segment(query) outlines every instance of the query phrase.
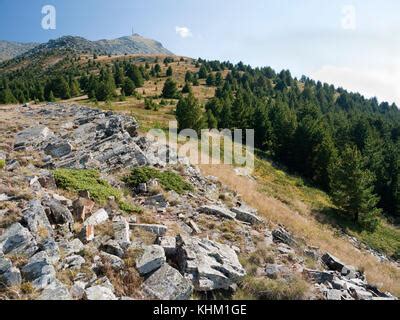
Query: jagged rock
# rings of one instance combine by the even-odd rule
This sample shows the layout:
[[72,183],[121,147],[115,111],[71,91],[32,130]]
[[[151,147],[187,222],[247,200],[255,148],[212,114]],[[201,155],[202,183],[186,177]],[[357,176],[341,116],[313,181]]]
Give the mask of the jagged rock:
[[235,213],[225,208],[213,205],[207,205],[199,208],[199,212],[201,212],[207,214],[214,215],[229,219],[235,219],[236,215]]
[[124,256],[124,251],[116,240],[111,240],[111,239],[101,245],[101,250],[103,250],[103,251],[121,258]]
[[251,209],[245,206],[242,206],[237,208],[233,208],[230,210],[236,214],[236,219],[238,220],[252,224],[257,224],[262,223],[262,219],[261,218],[257,216],[256,212],[252,212]]
[[84,249],[84,244],[78,239],[74,239],[70,241],[64,241],[59,244],[59,246],[65,256],[67,256],[78,253]]
[[332,282],[334,279],[334,273],[330,272],[315,270],[313,270],[305,268],[303,272],[309,277],[318,283],[323,283]]
[[295,253],[293,249],[289,246],[284,243],[279,243],[279,244],[276,249],[277,249],[278,252],[283,255],[288,255],[293,254]]
[[190,227],[193,231],[193,232],[197,234],[201,233],[201,230],[195,222],[191,219],[189,219],[188,223]]
[[115,255],[107,253],[108,252],[101,252],[100,255],[103,261],[109,263],[114,270],[121,270],[124,268],[125,264],[123,260],[119,257]]
[[52,195],[53,199],[59,202],[63,205],[67,207],[72,207],[73,205],[73,204],[72,200],[69,199],[63,196],[59,195],[55,193],[53,194]]
[[337,277],[334,277],[334,278],[331,282],[333,288],[339,290],[347,289],[346,288],[346,281],[343,280]]
[[5,171],[14,171],[14,170],[19,168],[20,166],[20,162],[15,159],[11,159],[6,162]]
[[18,133],[17,133],[14,146],[14,149],[18,149],[18,148],[30,145],[34,145],[37,146],[46,141],[54,135],[52,131],[48,128],[44,126],[37,126],[35,127],[31,127],[24,130]]
[[112,300],[117,300],[117,299],[113,292],[110,288],[100,285],[96,285],[85,290],[85,295],[87,300],[105,300],[103,301]]
[[278,227],[278,228],[272,231],[273,239],[276,242],[281,242],[289,246],[293,246],[296,245],[296,242],[291,234],[283,228],[282,227]]
[[78,255],[67,256],[63,261],[63,269],[74,269],[79,270],[84,263],[85,263],[85,259],[82,257]]
[[191,280],[197,291],[208,291],[218,289],[227,289],[233,284],[239,281],[246,273],[239,261],[235,251],[227,245],[221,244],[205,239],[180,235],[177,239],[177,258],[180,267],[185,276]]
[[54,199],[49,198],[44,201],[43,200],[43,204],[49,208],[49,218],[52,223],[61,225],[62,224],[68,224],[72,225],[74,223],[74,219],[72,214],[69,209],[65,206],[59,201],[55,199]]
[[[48,170],[44,170],[42,171],[41,171],[39,176],[38,177],[38,181],[43,188],[50,189],[56,189],[56,183],[54,177],[51,172],[47,171]],[[56,197],[55,199],[57,200]]]
[[144,253],[136,262],[136,267],[139,273],[143,275],[147,274],[157,269],[166,262],[166,259],[164,251],[162,247],[158,245],[154,245],[150,246],[146,246],[144,249]]
[[54,268],[50,261],[48,256],[46,252],[43,251],[36,254],[30,258],[28,262],[21,270],[23,279],[26,281],[31,281],[34,287],[38,289],[42,289],[46,287],[50,284],[56,279],[55,277],[56,273]]
[[38,249],[36,242],[32,235],[28,229],[23,227],[20,223],[15,223],[8,228],[0,237],[0,250],[5,254],[22,254],[28,257],[32,256]]
[[73,209],[76,220],[84,222],[86,218],[92,211],[95,205],[95,202],[89,199],[80,197],[81,198],[79,198],[73,202]]
[[166,208],[168,205],[168,203],[165,198],[162,194],[156,194],[158,195],[151,196],[146,199],[144,203],[144,205],[157,207],[160,208]]
[[106,210],[102,209],[100,209],[94,213],[84,222],[84,226],[91,225],[95,226],[101,224],[105,222],[109,219],[109,216]]
[[23,216],[22,220],[23,224],[27,226],[27,227],[35,237],[37,241],[49,237],[53,237],[53,230],[44,209],[39,200],[33,200],[28,203],[27,208],[23,212]]
[[150,276],[142,285],[142,290],[147,297],[151,299],[166,300],[187,300],[191,297],[193,289],[191,282],[183,277],[179,272],[179,271],[164,263],[161,267]]
[[47,155],[51,155],[52,157],[59,158],[63,157],[71,153],[72,151],[72,145],[68,142],[60,141],[60,142],[48,144],[44,150]]
[[54,264],[58,262],[60,258],[60,252],[59,247],[55,240],[52,238],[45,238],[40,244],[40,249],[44,251],[48,254],[49,260]]
[[273,236],[271,231],[267,229],[266,229],[264,233],[264,244],[267,246],[271,246],[273,243]]
[[86,225],[85,227],[84,225],[78,235],[78,238],[81,239],[82,242],[87,243],[94,240],[95,236],[94,230],[94,226],[92,225]]
[[269,278],[273,279],[277,279],[280,274],[287,274],[289,273],[289,269],[283,265],[275,264],[267,264],[264,271],[266,276]]
[[38,299],[39,300],[53,300],[57,301],[68,300],[72,300],[72,297],[66,286],[56,279],[55,281],[45,288],[42,292]]
[[5,257],[0,255],[0,275],[6,272],[12,267],[12,263],[11,260]]
[[335,289],[331,289],[326,291],[326,299],[329,300],[342,300],[342,297],[344,293],[344,291]]
[[3,273],[0,273],[0,288],[3,284],[3,286],[8,287],[18,287],[22,282],[21,274],[19,269],[15,267],[10,267],[8,270]]
[[125,247],[130,244],[130,230],[128,221],[123,217],[119,217],[119,218],[113,221],[114,239],[123,247]]
[[370,300],[373,298],[373,294],[363,289],[351,288],[350,291],[353,297],[358,300]]
[[164,250],[166,256],[171,256],[175,255],[176,251],[176,238],[171,236],[165,236],[159,238],[159,244]]
[[72,286],[70,290],[70,293],[73,299],[77,300],[81,300],[84,297],[85,293],[85,288],[86,284],[84,282],[80,281],[76,281]]
[[328,253],[325,253],[321,258],[321,259],[330,270],[338,271],[341,272],[343,268],[344,266],[345,268],[345,264],[339,260],[339,259],[332,255]]
[[130,223],[130,228],[134,229],[137,228],[156,234],[158,236],[164,236],[167,231],[167,227],[163,225],[149,224],[144,224]]
[[304,254],[308,257],[313,258],[311,259],[317,260],[321,257],[320,256],[318,249],[310,248],[308,248],[304,250]]
[[341,275],[345,277],[347,279],[354,279],[359,277],[359,274],[355,268],[351,266],[348,266],[344,265],[341,271]]

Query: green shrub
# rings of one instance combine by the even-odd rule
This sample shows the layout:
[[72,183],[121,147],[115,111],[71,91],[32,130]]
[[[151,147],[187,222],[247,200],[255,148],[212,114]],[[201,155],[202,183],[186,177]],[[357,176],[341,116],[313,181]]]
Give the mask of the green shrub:
[[109,197],[114,197],[121,210],[128,212],[138,212],[137,208],[124,201],[121,191],[113,187],[106,181],[100,178],[99,172],[95,170],[64,169],[55,169],[53,173],[57,186],[63,189],[76,192],[83,191],[89,191],[92,198],[102,204],[106,203]]
[[125,177],[124,181],[131,187],[135,187],[141,183],[146,183],[152,179],[157,179],[163,188],[168,191],[172,190],[180,194],[181,194],[187,191],[192,191],[193,189],[192,185],[184,180],[180,175],[171,171],[161,171],[151,167],[140,167],[132,169],[132,170],[129,176]]
[[5,167],[5,163],[6,164],[4,159],[0,159],[0,170],[1,170]]

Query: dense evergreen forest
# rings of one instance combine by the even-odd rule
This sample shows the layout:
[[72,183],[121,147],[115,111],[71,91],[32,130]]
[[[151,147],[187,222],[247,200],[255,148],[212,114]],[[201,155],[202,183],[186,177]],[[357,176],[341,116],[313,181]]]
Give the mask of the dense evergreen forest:
[[[395,104],[379,103],[376,98],[366,99],[362,95],[303,77],[299,79],[293,78],[287,69],[277,73],[272,68],[253,68],[242,63],[235,65],[231,63],[198,59],[193,61],[199,72],[186,72],[185,84],[181,90],[171,78],[165,82],[162,97],[168,99],[179,99],[176,110],[179,127],[199,129],[204,128],[254,128],[257,148],[269,157],[283,165],[291,172],[302,176],[315,185],[330,193],[337,206],[366,229],[374,229],[379,221],[379,216],[383,214],[395,218],[400,216],[400,173],[399,164],[400,112]],[[104,65],[97,61],[95,56],[83,64],[80,57],[70,53],[67,57],[49,67],[44,72],[42,66],[13,70],[4,62],[0,67],[0,77],[0,103],[20,103],[28,101],[52,101],[87,94],[90,99],[101,101],[119,99],[136,94],[135,88],[143,86],[144,81],[157,77],[171,77],[174,71],[170,66],[162,75],[160,65],[167,66],[174,58],[137,64],[128,59]],[[204,79],[207,86],[216,86],[215,96],[202,107],[192,91],[192,86],[199,86],[199,79]],[[152,101],[146,99],[146,106],[158,108]]]

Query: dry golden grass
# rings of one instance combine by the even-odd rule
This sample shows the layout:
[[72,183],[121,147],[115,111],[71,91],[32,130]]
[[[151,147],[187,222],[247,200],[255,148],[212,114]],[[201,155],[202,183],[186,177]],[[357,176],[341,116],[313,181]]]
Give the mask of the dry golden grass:
[[377,285],[377,286],[398,296],[400,295],[400,270],[390,263],[384,263],[380,262],[370,254],[365,252],[361,252],[345,239],[337,236],[334,229],[315,220],[309,211],[307,215],[305,210],[301,214],[296,212],[280,201],[267,195],[260,190],[260,186],[257,182],[242,176],[237,176],[230,165],[199,165],[204,175],[210,175],[218,177],[220,181],[230,187],[241,195],[242,199],[258,210],[260,214],[268,219],[275,224],[283,224],[292,232],[296,235],[302,237],[310,245],[319,247],[322,251],[326,251],[336,256],[345,262],[365,271],[368,281]]

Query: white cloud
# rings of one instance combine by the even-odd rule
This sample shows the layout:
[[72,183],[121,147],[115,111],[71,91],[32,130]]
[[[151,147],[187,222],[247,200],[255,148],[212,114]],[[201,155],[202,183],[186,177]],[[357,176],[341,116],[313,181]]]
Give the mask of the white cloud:
[[182,26],[183,27],[176,26],[175,28],[176,34],[177,34],[182,38],[186,38],[191,37],[193,36],[189,28]]
[[400,107],[400,86],[398,85],[400,82],[400,65],[394,66],[371,69],[365,69],[354,67],[342,67],[326,65],[311,74],[311,78],[334,85],[338,87],[342,87],[347,90],[360,93],[368,98],[376,96],[381,101],[386,101],[390,103],[394,102]]

